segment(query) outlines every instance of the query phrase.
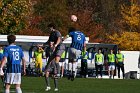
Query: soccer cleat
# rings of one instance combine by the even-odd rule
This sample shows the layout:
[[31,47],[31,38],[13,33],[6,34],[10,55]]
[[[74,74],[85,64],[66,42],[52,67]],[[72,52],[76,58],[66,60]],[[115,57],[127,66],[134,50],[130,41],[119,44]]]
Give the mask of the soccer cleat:
[[88,78],[88,75],[86,75],[86,78]]
[[74,77],[74,73],[71,77],[71,81],[74,81],[75,75]]
[[68,80],[72,79],[71,78],[70,74],[69,76],[68,74]]
[[48,87],[44,90],[46,91],[48,91],[52,88],[47,86]]
[[55,88],[54,91],[58,91],[58,88]]

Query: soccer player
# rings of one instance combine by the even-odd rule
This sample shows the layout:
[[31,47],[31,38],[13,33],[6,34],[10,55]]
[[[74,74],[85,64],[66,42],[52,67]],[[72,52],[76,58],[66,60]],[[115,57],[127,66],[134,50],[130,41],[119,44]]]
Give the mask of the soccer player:
[[113,54],[113,50],[111,49],[109,54],[108,55],[108,74],[110,79],[113,77],[114,80],[114,76],[115,64],[115,54]]
[[88,51],[87,53],[86,48],[84,48],[82,52],[81,59],[81,74],[83,78],[83,75],[86,79],[88,76],[88,62],[87,64],[88,56]]
[[86,48],[86,42],[84,41],[86,41],[84,33],[80,32],[82,31],[78,31],[74,28],[73,27],[69,28],[69,34],[62,39],[64,40],[69,37],[73,38],[72,39],[72,42],[69,49],[69,63],[72,63],[70,64],[69,64],[69,68],[68,69],[69,75],[68,79],[71,79],[73,81],[75,77],[76,73],[75,75],[76,67],[76,62],[81,53],[81,50],[82,52],[83,48]]
[[39,75],[39,77],[42,73],[42,62],[43,64],[42,59],[42,55],[44,51],[42,48],[42,46],[38,44],[37,46],[37,50],[34,52],[34,56],[33,60],[35,60],[35,65],[37,72]]
[[65,50],[65,46],[66,45],[62,44],[62,38],[61,34],[57,29],[56,31],[56,27],[55,24],[52,23],[48,25],[49,31],[50,31],[50,35],[48,40],[45,44],[45,45],[51,43],[49,42],[54,42],[54,51],[50,58],[49,57],[48,63],[52,61],[53,59],[55,62],[56,68],[57,70],[56,77],[60,77],[60,67],[59,62],[62,54]]
[[61,70],[61,79],[63,77],[64,73],[64,65],[66,56],[66,52],[65,50],[61,56],[60,62],[59,63]]
[[54,91],[58,91],[58,78],[55,77],[56,73],[56,68],[55,61],[54,60],[50,61],[51,58],[54,51],[54,44],[53,46],[54,42],[50,42],[49,47],[46,48],[46,57],[48,60],[45,70],[45,78],[47,87],[46,87],[45,91],[49,91],[51,89],[50,84],[50,78],[49,80],[50,72],[53,76],[55,88]]
[[2,68],[3,70],[3,68],[5,64],[7,59],[7,61],[6,68],[7,66],[6,73],[5,82],[6,84],[5,89],[5,93],[10,93],[10,85],[13,84],[15,85],[16,93],[22,93],[22,91],[20,87],[21,83],[21,71],[22,73],[21,66],[21,62],[22,60],[23,70],[24,74],[26,74],[25,67],[25,62],[26,64],[24,56],[22,49],[19,46],[15,45],[16,36],[14,35],[8,35],[7,38],[9,44],[10,45],[4,48],[4,57],[0,66],[0,75],[3,75],[4,74]]
[[118,71],[118,78],[120,78],[120,68],[122,70],[123,78],[123,80],[125,76],[124,71],[124,55],[122,54],[120,49],[118,49],[118,53],[116,55],[116,60]]
[[98,49],[98,53],[95,54],[95,62],[96,74],[96,78],[98,78],[98,69],[100,69],[100,76],[102,79],[102,75],[103,71],[102,72],[103,68],[104,60],[104,56],[101,51],[101,49]]

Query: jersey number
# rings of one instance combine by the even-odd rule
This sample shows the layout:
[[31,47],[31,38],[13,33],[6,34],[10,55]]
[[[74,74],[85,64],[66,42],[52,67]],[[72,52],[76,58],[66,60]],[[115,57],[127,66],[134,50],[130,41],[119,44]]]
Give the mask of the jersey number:
[[77,40],[81,41],[79,40],[81,40],[81,35],[79,33],[77,36]]
[[13,56],[14,60],[19,60],[19,52],[15,51],[14,53],[13,51]]

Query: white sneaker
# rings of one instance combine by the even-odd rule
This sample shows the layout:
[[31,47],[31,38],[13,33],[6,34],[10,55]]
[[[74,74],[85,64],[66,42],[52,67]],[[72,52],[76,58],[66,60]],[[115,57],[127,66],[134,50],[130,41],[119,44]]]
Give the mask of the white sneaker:
[[52,88],[47,86],[48,87],[44,90],[46,91],[48,91]]
[[58,88],[55,88],[54,91],[58,91]]

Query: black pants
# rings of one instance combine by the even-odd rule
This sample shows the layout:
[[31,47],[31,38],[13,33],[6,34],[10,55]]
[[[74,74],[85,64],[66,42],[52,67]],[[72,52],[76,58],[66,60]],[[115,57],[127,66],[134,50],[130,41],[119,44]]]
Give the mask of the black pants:
[[96,72],[96,77],[98,77],[98,68],[100,71],[100,75],[102,78],[103,69],[103,65],[99,65],[95,64]]
[[87,76],[86,75],[88,74],[87,61],[86,59],[82,59],[81,62],[81,75]]
[[124,71],[124,65],[122,64],[117,64],[118,72],[118,78],[120,78],[120,69],[121,69],[123,76],[123,80],[125,76]]

